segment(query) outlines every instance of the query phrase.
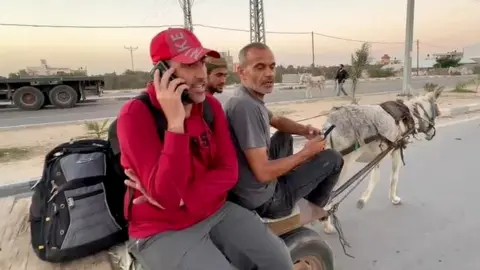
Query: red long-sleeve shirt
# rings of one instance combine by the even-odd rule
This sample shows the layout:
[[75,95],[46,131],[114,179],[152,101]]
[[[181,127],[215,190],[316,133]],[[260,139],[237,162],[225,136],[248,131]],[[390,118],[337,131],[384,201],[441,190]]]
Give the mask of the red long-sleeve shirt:
[[[119,114],[117,122],[117,133],[120,145],[122,166],[133,170],[139,178],[141,183],[146,190],[165,210],[160,209],[148,203],[133,205],[129,218],[129,233],[132,238],[144,238],[168,230],[180,230],[191,226],[205,219],[217,211],[226,201],[227,192],[236,184],[238,177],[238,167],[236,155],[229,131],[226,117],[219,101],[208,94],[206,98],[209,103],[214,116],[213,130],[209,130],[207,123],[203,120],[203,104],[194,104],[190,115],[185,121],[185,134],[179,134],[166,131],[163,143],[158,136],[153,117],[147,107],[139,100],[132,99],[123,106]],[[147,90],[153,105],[160,109],[153,87],[149,86]],[[202,142],[201,136],[206,134],[209,142],[206,147]],[[125,215],[128,216],[128,200],[126,195],[125,202]],[[136,191],[134,197],[141,195]]]

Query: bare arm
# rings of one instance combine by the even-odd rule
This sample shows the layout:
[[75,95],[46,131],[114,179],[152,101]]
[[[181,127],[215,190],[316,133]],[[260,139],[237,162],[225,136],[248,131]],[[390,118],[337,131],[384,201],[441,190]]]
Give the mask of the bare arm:
[[259,182],[266,183],[274,180],[278,177],[292,170],[306,160],[311,156],[307,151],[301,151],[294,155],[284,158],[276,160],[269,160],[267,152],[267,142],[271,139],[268,131],[270,125],[269,121],[273,117],[265,118],[265,108],[259,107],[252,103],[246,101],[238,104],[234,107],[227,109],[227,113],[233,134],[245,156],[252,172]]
[[269,112],[271,116],[270,121],[270,125],[280,131],[286,133],[290,134],[294,134],[304,136],[308,135],[308,129],[306,126],[289,119],[285,117],[276,115],[269,111]]
[[293,155],[275,160],[269,160],[267,153],[266,148],[251,148],[244,151],[246,158],[251,169],[258,181],[262,183],[267,183],[275,180],[279,177],[287,173],[292,170],[311,157],[311,155],[305,151],[301,151]]

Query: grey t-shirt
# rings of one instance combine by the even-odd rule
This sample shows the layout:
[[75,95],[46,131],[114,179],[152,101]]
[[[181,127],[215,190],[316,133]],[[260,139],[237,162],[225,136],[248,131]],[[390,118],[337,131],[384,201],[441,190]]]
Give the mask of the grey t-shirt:
[[225,103],[224,108],[229,123],[230,129],[237,152],[237,156],[239,161],[239,179],[238,183],[232,191],[243,206],[252,210],[262,205],[272,197],[275,189],[276,181],[265,184],[261,183],[257,180],[250,167],[243,151],[247,149],[266,147],[268,153],[270,142],[270,120],[271,116],[263,101],[253,97],[245,87],[241,86],[234,92],[232,97]]

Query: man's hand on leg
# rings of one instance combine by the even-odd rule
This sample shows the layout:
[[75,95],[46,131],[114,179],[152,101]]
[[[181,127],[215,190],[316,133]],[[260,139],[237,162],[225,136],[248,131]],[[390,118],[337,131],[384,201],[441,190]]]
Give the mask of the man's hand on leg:
[[161,209],[164,209],[164,207],[151,197],[149,196],[141,184],[140,181],[136,175],[133,171],[133,170],[128,169],[124,171],[126,172],[125,173],[129,178],[124,181],[125,185],[130,188],[136,189],[138,191],[143,195],[139,197],[138,197],[133,200],[133,204],[149,203]]

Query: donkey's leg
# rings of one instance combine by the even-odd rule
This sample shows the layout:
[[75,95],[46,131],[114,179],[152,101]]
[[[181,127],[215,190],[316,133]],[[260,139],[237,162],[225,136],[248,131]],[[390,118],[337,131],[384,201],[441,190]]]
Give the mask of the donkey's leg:
[[402,163],[401,152],[398,148],[397,150],[395,150],[391,153],[392,159],[392,170],[390,186],[389,194],[389,198],[394,205],[402,204],[401,203],[401,198],[397,196],[397,188],[399,177],[400,167],[401,169]]
[[371,196],[372,193],[380,178],[380,165],[376,165],[372,170],[370,173],[370,180],[368,184],[367,188],[364,192],[361,197],[357,202],[357,208],[362,209],[365,205]]
[[[344,165],[338,181],[336,187],[337,188],[340,186],[347,180],[345,176],[348,169],[351,165],[352,162],[354,162],[352,155],[346,155],[348,156],[344,156]],[[327,234],[332,234],[336,233],[336,229],[333,225],[331,217],[329,216],[326,220],[322,221],[322,223],[324,228],[324,232]],[[334,205],[331,203],[327,205],[323,208],[327,211]]]

